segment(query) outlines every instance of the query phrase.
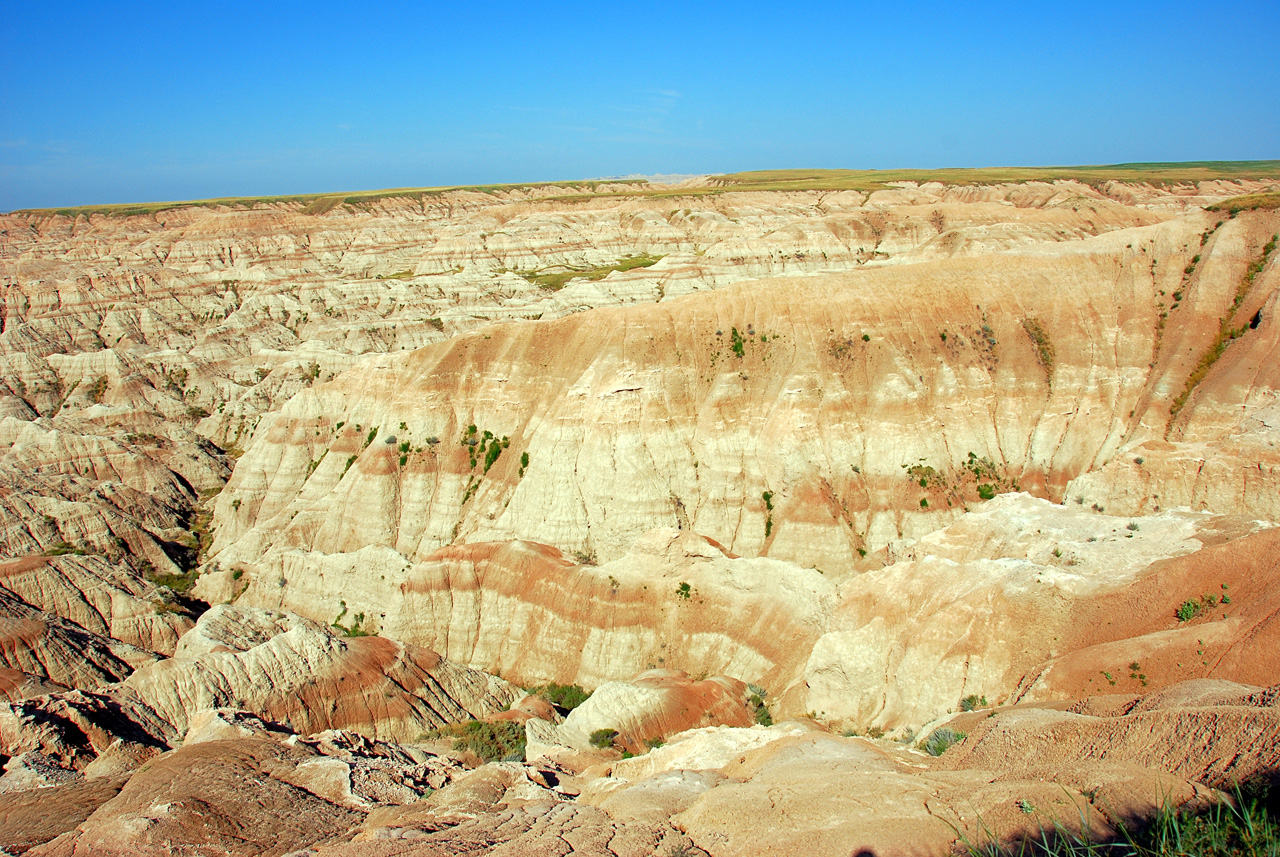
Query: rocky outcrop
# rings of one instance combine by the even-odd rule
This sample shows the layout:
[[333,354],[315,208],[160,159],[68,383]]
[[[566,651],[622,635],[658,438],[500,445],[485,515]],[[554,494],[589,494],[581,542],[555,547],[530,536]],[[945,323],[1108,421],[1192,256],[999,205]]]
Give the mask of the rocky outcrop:
[[120,690],[133,695],[183,733],[195,711],[227,707],[243,709],[305,733],[347,728],[377,738],[409,741],[431,728],[461,720],[478,718],[509,705],[521,693],[501,679],[456,665],[429,650],[379,637],[344,638],[335,631],[295,615],[221,605],[210,610],[180,642],[175,656],[133,673]]
[[[471,545],[445,549],[424,563],[407,567],[397,553],[372,547],[350,555],[319,558],[292,556],[282,585],[261,574],[254,575],[241,600],[271,604],[318,618],[360,614],[382,634],[436,650],[450,659],[494,672],[529,686],[552,681],[595,686],[612,677],[665,667],[697,673],[727,673],[756,681],[766,677],[778,685],[795,672],[830,606],[835,587],[821,573],[769,559],[732,559],[711,541],[673,529],[662,529],[643,537],[626,557],[597,567],[576,565],[553,548],[527,543]],[[206,593],[217,582],[208,574],[200,584]],[[221,575],[228,588],[235,584],[233,571]]]
[[633,752],[642,752],[650,741],[659,743],[668,736],[699,726],[745,727],[755,722],[755,712],[749,700],[749,691],[744,683],[726,676],[716,676],[703,680],[693,680],[678,670],[650,670],[626,682],[608,682],[597,688],[587,700],[572,711],[556,732],[556,740],[576,749],[589,750],[594,732],[609,730],[618,734],[611,743]]
[[903,549],[901,562],[845,582],[826,634],[817,641],[804,672],[804,693],[793,687],[783,710],[811,710],[855,728],[924,722],[958,707],[965,696],[998,702],[1076,697],[1119,686],[1136,691],[1209,675],[1254,682],[1274,674],[1272,618],[1280,603],[1261,594],[1260,583],[1280,573],[1272,552],[1280,531],[1251,521],[1180,512],[1129,520],[1095,513],[1075,504],[1059,506],[1010,494]]
[[[377,637],[343,638],[330,629],[290,614],[223,606],[211,609],[179,643],[175,656],[139,669],[122,682],[100,686],[96,692],[63,691],[0,705],[0,757],[26,760],[24,769],[45,771],[40,788],[88,778],[125,777],[158,753],[187,744],[266,738],[282,741],[297,732],[320,733],[308,746],[325,747],[328,757],[377,749],[372,739],[415,740],[435,726],[492,715],[524,694],[499,678],[458,666],[429,651]],[[367,793],[384,802],[414,782],[441,784],[449,768],[411,771],[405,767],[426,762],[424,756],[378,750],[390,762],[356,765],[347,758],[348,796]],[[8,777],[11,788],[32,788],[29,775],[0,777],[0,793]],[[316,774],[323,779],[336,776],[336,762]],[[342,727],[369,737],[323,732]]]
[[1224,681],[1202,680],[1181,683],[1140,698],[1085,700],[1065,711],[1016,709],[994,717],[973,718],[968,738],[957,749],[944,756],[950,769],[985,768],[1028,771],[1072,766],[1083,768],[1116,761],[1162,771],[1182,779],[1225,789],[1280,769],[1280,686],[1266,689]]
[[883,555],[884,567],[836,576],[769,558],[732,558],[712,542],[674,529],[651,531],[619,560],[597,566],[574,565],[553,549],[521,542],[448,548],[426,563],[405,567],[397,554],[383,548],[323,559],[292,551],[284,586],[255,579],[243,596],[319,617],[344,609],[366,612],[386,634],[440,651],[451,659],[532,685],[552,681],[599,686],[610,676],[663,667],[730,676],[762,686],[772,711],[789,716],[810,713],[849,728],[918,726],[956,708],[967,695],[1001,702],[1081,696],[1119,686],[1136,690],[1206,676],[1260,683],[1274,674],[1272,616],[1280,606],[1269,593],[1280,571],[1273,557],[1278,530],[1251,520],[1184,511],[1135,518],[1108,516],[1071,501],[1062,506],[1024,494],[1008,494],[978,506],[951,525],[915,541],[895,542]]
[[[1182,683],[1145,698],[1115,695],[1080,699],[1068,710],[1030,706],[956,716],[948,725],[969,733],[935,759],[910,742],[836,736],[809,725],[700,728],[681,733],[656,750],[575,775],[552,764],[494,763],[472,770],[414,747],[382,744],[341,732],[303,738],[243,723],[253,732],[194,742],[163,755],[127,781],[90,779],[46,788],[48,806],[65,806],[70,823],[34,825],[16,813],[31,792],[0,796],[0,830],[6,847],[36,845],[33,855],[130,854],[159,850],[203,849],[233,854],[282,854],[305,848],[322,855],[541,853],[553,846],[582,854],[639,855],[674,849],[707,855],[788,854],[842,855],[868,848],[879,854],[950,854],[958,842],[1009,844],[1058,825],[1102,838],[1161,806],[1199,807],[1216,798],[1209,785],[1275,769],[1275,690],[1213,681]],[[224,712],[223,724],[243,718]]]
[[104,803],[73,830],[30,853],[52,855],[109,855],[122,857],[191,848],[231,855],[281,855],[318,842],[346,835],[359,822],[360,814],[319,797],[291,780],[313,755],[271,740],[245,739],[197,744],[163,756],[131,778],[118,795]]
[[[387,636],[429,647],[460,663],[475,665],[528,685],[549,682],[596,684],[613,677],[665,666],[691,673],[724,673],[781,680],[799,666],[807,637],[813,639],[836,588],[817,572],[769,559],[731,559],[713,542],[675,530],[658,530],[640,540],[628,556],[597,567],[572,563],[551,547],[524,543],[456,546],[407,569],[400,555],[370,547],[355,554],[321,558],[317,570],[310,555],[291,556],[283,584],[256,573],[242,598],[317,617],[348,609]],[[233,572],[224,572],[222,581],[233,586]],[[214,575],[202,587],[214,587]]]
[[153,756],[178,743],[179,734],[153,711],[130,697],[116,694],[69,691],[0,706],[0,754],[8,758],[37,756],[53,767],[90,776],[124,776]]
[[226,459],[209,443],[178,426],[170,429],[176,440],[65,418],[27,422],[7,417],[0,423],[0,440],[9,435],[7,449],[0,453],[0,479],[6,490],[0,502],[0,555],[18,558],[40,553],[92,553],[117,561],[130,556],[139,568],[177,574],[187,563],[194,544],[187,530],[199,498],[191,480],[209,487],[219,486],[230,472]]
[[65,687],[94,688],[121,680],[138,667],[157,659],[156,655],[110,638],[88,633],[73,623],[54,615],[44,613],[0,590],[0,663],[6,669]]
[[179,639],[195,622],[188,608],[175,599],[170,591],[143,580],[126,566],[115,565],[102,556],[65,555],[56,557],[32,557],[16,560],[0,561],[0,589],[35,608],[73,622],[87,632],[164,655],[172,655]]

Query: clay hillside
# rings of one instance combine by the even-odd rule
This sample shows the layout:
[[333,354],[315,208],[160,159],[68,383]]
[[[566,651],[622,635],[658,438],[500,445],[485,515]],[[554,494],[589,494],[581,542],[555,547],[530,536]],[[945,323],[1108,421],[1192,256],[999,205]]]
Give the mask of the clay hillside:
[[0,845],[6,855],[594,855],[598,857],[1002,853],[1050,831],[1068,840],[1132,839],[1153,819],[1253,818],[1248,800],[1280,772],[1280,161],[926,172],[787,171],[683,179],[430,189],[15,212],[0,216]]

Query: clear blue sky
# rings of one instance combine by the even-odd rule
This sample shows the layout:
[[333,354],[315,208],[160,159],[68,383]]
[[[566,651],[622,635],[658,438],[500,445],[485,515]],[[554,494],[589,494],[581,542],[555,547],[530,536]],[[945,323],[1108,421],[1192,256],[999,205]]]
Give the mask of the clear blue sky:
[[634,173],[696,173],[795,167],[871,168],[1112,163],[1122,161],[1280,158],[1280,2],[840,3],[647,3],[216,2],[0,2],[0,210],[25,207],[451,184],[554,180]]

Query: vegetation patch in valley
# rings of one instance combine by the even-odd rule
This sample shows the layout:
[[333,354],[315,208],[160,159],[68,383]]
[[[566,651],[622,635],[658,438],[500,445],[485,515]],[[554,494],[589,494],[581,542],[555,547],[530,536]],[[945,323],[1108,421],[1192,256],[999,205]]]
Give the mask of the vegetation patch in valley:
[[1204,594],[1200,598],[1185,600],[1177,609],[1175,613],[1177,620],[1181,623],[1187,622],[1206,614],[1220,603],[1217,596],[1210,594]]
[[1038,361],[1045,371],[1047,383],[1051,389],[1055,363],[1055,350],[1051,339],[1038,318],[1031,316],[1023,319],[1022,326],[1035,348]]
[[1252,322],[1234,326],[1234,316],[1247,298],[1255,280],[1265,267],[1280,241],[1280,235],[1273,235],[1263,248],[1260,257],[1251,263],[1238,286],[1231,306],[1220,320],[1218,332],[1210,346],[1202,356],[1186,380],[1183,389],[1171,404],[1166,436],[1197,387],[1208,375],[1215,364],[1226,351],[1231,342],[1242,336],[1253,327]]
[[754,719],[757,724],[768,727],[773,725],[773,719],[766,702],[766,693],[763,688],[755,685],[748,685],[749,695],[747,700]]
[[342,620],[348,614],[348,607],[344,599],[340,603],[341,610],[330,626],[340,631],[347,637],[358,637],[373,636],[377,633],[365,626],[365,618],[364,612],[358,612],[353,615],[350,624],[343,624]]
[[959,468],[950,468],[944,472],[921,460],[914,464],[902,465],[908,478],[929,494],[918,503],[921,509],[930,509],[929,498],[938,504],[945,503],[949,507],[965,504],[975,493],[980,500],[992,500],[998,493],[1021,490],[1017,480],[1008,476],[1005,468],[999,466],[989,458],[970,452]]
[[562,714],[566,714],[574,709],[590,698],[593,692],[585,690],[580,685],[563,685],[552,682],[548,684],[529,688],[528,692],[545,700],[557,708]]
[[583,268],[556,266],[559,270],[542,269],[516,272],[521,276],[541,288],[551,291],[557,291],[565,287],[571,280],[580,278],[595,281],[601,280],[613,272],[623,272],[643,267],[650,267],[664,257],[645,254],[624,257],[614,264]]
[[[510,438],[506,436],[500,438],[487,429],[481,432],[475,424],[470,424],[465,431],[459,444],[467,448],[470,468],[474,470],[479,462],[483,462],[483,473],[487,474],[502,453],[510,444]],[[522,457],[521,475],[523,475],[523,467],[527,465],[528,457],[526,452]]]
[[485,762],[504,761],[523,762],[525,754],[525,729],[523,724],[509,721],[489,722],[472,720],[462,723],[446,725],[425,734],[428,739],[452,739],[453,750],[472,752]]
[[589,738],[591,745],[599,749],[605,749],[613,746],[616,739],[620,736],[618,730],[610,728],[601,728],[593,731]]
[[198,576],[198,571],[195,567],[179,573],[163,572],[157,572],[149,562],[145,565],[149,569],[146,573],[146,578],[156,585],[163,586],[180,595],[188,593],[193,587]]

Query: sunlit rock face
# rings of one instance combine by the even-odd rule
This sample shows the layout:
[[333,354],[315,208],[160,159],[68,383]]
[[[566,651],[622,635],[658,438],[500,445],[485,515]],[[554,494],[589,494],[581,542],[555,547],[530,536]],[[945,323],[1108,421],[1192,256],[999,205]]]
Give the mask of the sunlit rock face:
[[[171,209],[131,216],[3,215],[0,231],[0,849],[37,854],[234,853],[447,854],[492,847],[514,852],[753,854],[951,853],[961,836],[1012,840],[1048,820],[1074,819],[1103,836],[1114,813],[1147,813],[1166,799],[1192,808],[1232,781],[1275,770],[1280,496],[1276,212],[1210,213],[1203,205],[1265,184],[1214,182],[1168,187],[1062,182],[955,187],[907,184],[875,192],[736,192],[703,179],[656,196],[635,184],[451,192],[409,198]],[[579,684],[596,693],[571,713],[523,690],[548,683]],[[969,736],[935,759],[922,741],[941,725]]]

